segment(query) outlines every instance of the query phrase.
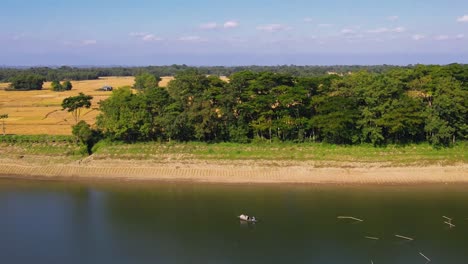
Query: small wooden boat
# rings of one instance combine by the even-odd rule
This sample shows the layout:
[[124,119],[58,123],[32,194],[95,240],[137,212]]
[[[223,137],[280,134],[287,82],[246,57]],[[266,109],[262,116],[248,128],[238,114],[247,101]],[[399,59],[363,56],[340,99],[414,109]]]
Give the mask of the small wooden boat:
[[255,223],[258,221],[255,217],[251,217],[247,215],[242,214],[239,216],[237,217],[242,221],[248,222]]

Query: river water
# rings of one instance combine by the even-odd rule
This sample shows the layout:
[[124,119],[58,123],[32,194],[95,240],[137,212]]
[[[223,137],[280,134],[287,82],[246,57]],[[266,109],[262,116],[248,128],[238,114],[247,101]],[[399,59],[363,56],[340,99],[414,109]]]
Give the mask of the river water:
[[[0,180],[0,263],[94,263],[98,264],[155,263],[342,263],[350,264],[359,263],[426,263],[425,255],[435,263],[452,264],[468,264],[468,187],[461,185],[422,186],[371,186],[229,185],[152,183],[75,183],[10,180]],[[242,223],[235,217],[241,213],[255,215],[260,221],[256,224]],[[365,221],[361,222],[337,218],[341,216],[352,216]],[[455,227],[450,228],[443,216],[451,218]],[[395,235],[410,237],[412,241],[396,237]]]

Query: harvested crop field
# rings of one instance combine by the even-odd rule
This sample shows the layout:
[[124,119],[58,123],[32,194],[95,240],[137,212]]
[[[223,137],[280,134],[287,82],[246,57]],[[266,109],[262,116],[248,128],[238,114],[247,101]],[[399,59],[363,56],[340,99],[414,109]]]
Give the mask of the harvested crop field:
[[[44,83],[43,90],[27,91],[5,91],[9,84],[5,83],[0,83],[0,114],[8,114],[9,118],[6,121],[6,133],[11,134],[22,134],[29,135],[38,134],[61,135],[67,135],[71,134],[71,126],[75,123],[70,113],[61,110],[61,104],[64,98],[76,95],[81,92],[94,97],[92,108],[88,110],[83,111],[82,119],[91,124],[95,124],[95,119],[98,114],[97,108],[100,101],[104,100],[110,96],[111,92],[98,90],[103,86],[108,85],[116,88],[124,86],[131,86],[134,82],[134,77],[102,77],[97,80],[72,81],[73,88],[71,91],[57,92],[50,90],[51,86],[50,82]],[[173,77],[163,77],[160,86],[166,86]]]

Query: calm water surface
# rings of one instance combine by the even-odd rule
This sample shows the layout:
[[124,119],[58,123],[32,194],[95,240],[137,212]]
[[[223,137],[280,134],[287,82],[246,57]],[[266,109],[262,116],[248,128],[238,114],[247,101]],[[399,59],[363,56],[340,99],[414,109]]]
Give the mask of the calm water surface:
[[[0,263],[94,263],[98,264],[151,263],[369,263],[427,263],[419,251],[431,259],[431,263],[456,264],[468,264],[468,186],[371,187],[283,186],[179,184],[159,183],[73,183],[0,180]],[[240,223],[235,217],[242,213],[253,214],[261,220],[256,225]],[[361,223],[336,219],[341,215],[363,218]],[[456,227],[451,229],[444,223],[443,215],[453,218]],[[395,237],[395,234],[411,237],[415,241],[406,241]],[[376,237],[380,240],[368,239],[364,236]]]

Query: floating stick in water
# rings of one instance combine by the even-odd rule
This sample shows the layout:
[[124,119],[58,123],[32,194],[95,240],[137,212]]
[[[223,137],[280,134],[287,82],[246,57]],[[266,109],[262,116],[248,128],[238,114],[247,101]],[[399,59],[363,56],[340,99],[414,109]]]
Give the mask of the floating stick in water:
[[429,262],[431,262],[431,261],[428,257],[423,254],[424,253],[419,252],[419,254],[423,257]]
[[366,236],[365,237],[365,238],[373,240],[378,240],[380,239],[376,237]]
[[414,239],[409,237],[398,235],[396,235],[394,236],[400,238],[405,239],[411,241],[415,240]]
[[349,219],[361,222],[365,221],[364,220],[350,216],[339,216],[336,218],[341,219]]
[[453,219],[446,216],[441,216],[444,218],[449,221],[452,221]]
[[457,227],[455,225],[449,222],[443,222],[448,225],[449,225],[450,228],[455,227]]

